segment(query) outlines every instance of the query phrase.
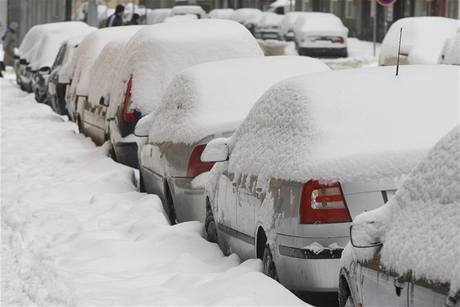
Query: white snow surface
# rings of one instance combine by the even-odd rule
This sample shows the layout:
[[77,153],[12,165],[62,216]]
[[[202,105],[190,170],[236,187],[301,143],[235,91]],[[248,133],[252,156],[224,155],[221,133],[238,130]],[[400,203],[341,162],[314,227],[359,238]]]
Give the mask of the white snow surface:
[[235,59],[211,62],[194,66],[183,71],[173,80],[164,95],[161,104],[153,116],[153,124],[150,129],[149,140],[156,143],[167,142],[193,144],[210,135],[231,132],[237,128],[263,93],[277,82],[290,77],[321,71],[329,71],[328,67],[319,60],[306,57],[284,56]]
[[130,37],[144,26],[123,26],[121,27],[112,27],[100,29],[91,33],[85,37],[77,49],[75,56],[74,68],[75,67],[69,92],[71,96],[76,95],[87,96],[88,94],[91,74],[91,71],[96,59],[106,44],[112,40]]
[[308,12],[300,15],[296,20],[294,28],[296,32],[315,33],[323,33],[339,31],[343,32],[344,28],[343,24],[339,17],[333,14],[329,13],[312,12]]
[[180,71],[194,65],[212,61],[242,57],[253,57],[264,56],[256,41],[246,28],[233,21],[210,19],[202,19],[197,21],[174,23],[163,23],[145,27],[135,34],[127,44],[126,51],[123,52],[126,56],[120,64],[110,92],[111,101],[108,114],[114,115],[122,100],[126,86],[126,81],[133,75],[132,94],[133,102],[131,106],[145,115],[154,111],[159,105],[164,92],[171,81]]
[[[173,226],[169,225],[158,197],[137,192],[133,182],[133,170],[114,162],[106,156],[107,147],[96,148],[90,140],[76,133],[76,126],[52,112],[48,106],[36,103],[32,95],[27,95],[19,90],[12,80],[1,79],[2,149],[1,177],[2,183],[1,205],[2,253],[2,306],[27,305],[57,306],[62,305],[83,306],[170,305],[303,305],[301,301],[279,284],[261,273],[261,261],[253,260],[240,264],[235,254],[225,257],[216,244],[210,243],[201,237],[202,225],[196,221]],[[30,131],[41,131],[31,138]]]
[[262,13],[263,12],[258,9],[252,8],[241,8],[243,9],[239,9],[235,10],[231,18],[231,19],[244,25],[254,24],[257,25],[262,17]]
[[165,8],[161,9],[149,9],[147,10],[146,19],[146,25],[150,25],[163,22],[171,13],[171,9]]
[[277,26],[279,27],[284,17],[283,15],[276,14],[272,12],[263,12],[262,18],[261,19],[258,25],[260,27],[268,27]]
[[[440,140],[436,145],[408,176],[394,197],[385,205],[372,211],[361,214],[355,218],[354,224],[358,225],[363,223],[382,224],[384,230],[378,239],[384,244],[380,252],[383,266],[402,275],[411,270],[415,277],[438,283],[450,283],[452,295],[460,290],[460,233],[460,188],[460,126],[456,126],[453,130]],[[374,254],[374,249],[355,249],[349,243],[344,250],[344,256],[341,261],[342,266],[348,266],[350,261],[371,259]]]
[[410,17],[401,19],[392,24],[385,37],[382,43],[379,61],[379,65],[395,65],[397,56],[399,44],[400,30],[402,27],[401,54],[407,54],[407,60],[408,64],[435,64],[440,63],[443,47],[447,39],[455,35],[460,26],[460,21],[443,17]]
[[294,25],[296,21],[302,14],[306,14],[306,12],[299,12],[295,11],[297,12],[290,12],[285,14],[284,17],[281,22],[280,27],[280,35],[284,35],[288,33],[290,29],[291,30],[294,31]]
[[447,40],[443,48],[442,57],[443,55],[442,64],[460,65],[460,27],[456,34]]
[[189,21],[198,20],[198,19],[197,15],[193,14],[180,14],[182,15],[177,15],[166,17],[163,22],[165,23],[182,22]]
[[400,75],[395,77],[395,67],[382,67],[324,72],[289,79],[274,86],[262,96],[230,140],[230,150],[229,171],[241,174],[257,175],[263,178],[276,178],[304,182],[310,179],[335,180],[342,182],[360,182],[373,181],[385,178],[396,178],[409,172],[438,139],[459,122],[459,67],[446,65],[428,66],[405,66],[400,69]]
[[202,18],[207,17],[206,13],[201,6],[195,5],[180,5],[182,6],[177,6],[173,7],[171,11],[171,15],[180,15],[193,14],[199,16]]
[[234,9],[228,8],[224,9],[214,9],[209,12],[209,16],[210,18],[219,19],[231,19],[232,16],[234,12]]

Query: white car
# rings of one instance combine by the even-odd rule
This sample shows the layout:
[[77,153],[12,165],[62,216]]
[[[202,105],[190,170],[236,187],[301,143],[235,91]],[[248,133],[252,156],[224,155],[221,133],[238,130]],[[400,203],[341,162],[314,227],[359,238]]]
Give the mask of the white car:
[[339,297],[340,307],[377,306],[437,307],[441,306],[460,307],[460,301],[460,222],[460,125],[456,127],[440,140],[404,181],[394,197],[385,206],[357,216],[350,230],[351,242],[345,249],[341,263]]
[[171,9],[165,8],[161,8],[163,9],[148,9],[146,15],[146,24],[149,25],[163,22],[165,19],[171,15]]
[[402,177],[411,171],[438,139],[458,123],[458,67],[445,65],[432,66],[413,66],[406,68],[395,79],[393,66],[325,72],[296,77],[280,82],[268,90],[255,105],[241,125],[229,139],[218,138],[208,143],[201,156],[202,162],[216,162],[210,173],[206,190],[208,200],[205,227],[208,238],[216,238],[225,253],[236,252],[241,259],[258,258],[262,260],[264,273],[278,280],[290,290],[320,292],[336,292],[338,287],[339,262],[344,247],[349,241],[349,224],[358,214],[382,206],[395,191]]
[[294,26],[294,36],[299,55],[320,56],[333,56],[346,57],[348,54],[347,44],[348,30],[339,18],[333,14],[327,13],[310,12],[305,14],[300,15],[297,19]]
[[205,18],[208,16],[201,6],[195,5],[182,5],[180,6],[176,6],[172,8],[171,12],[171,16],[182,15],[195,15],[198,19]]
[[244,57],[258,57],[264,54],[255,40],[243,26],[233,21],[212,19],[200,19],[200,20],[171,23],[163,23],[150,26],[146,26],[132,37],[123,53],[127,56],[118,65],[119,69],[114,77],[110,92],[110,102],[107,118],[109,122],[109,128],[108,133],[118,162],[138,168],[138,144],[142,144],[146,140],[146,135],[134,134],[136,125],[140,119],[156,110],[168,85],[179,72],[191,66],[207,62],[226,59]]
[[442,17],[410,17],[400,19],[391,25],[382,43],[379,56],[379,65],[395,65],[398,57],[399,40],[401,29],[402,29],[400,56],[400,64],[437,64],[441,62],[441,56],[444,44],[451,37],[455,35],[460,25],[460,21],[453,19]]
[[158,195],[162,200],[171,222],[198,220],[204,222],[206,216],[204,182],[213,163],[202,163],[199,158],[207,142],[217,136],[230,136],[239,125],[260,96],[270,87],[281,80],[302,74],[330,70],[327,66],[319,60],[294,56],[261,57],[243,58],[216,61],[193,66],[179,73],[171,83],[164,95],[161,103],[149,121],[154,123],[146,130],[150,130],[148,141],[139,148],[139,161],[143,190]]
[[231,17],[231,19],[243,25],[247,28],[251,30],[251,34],[260,21],[262,17],[262,13],[263,12],[258,9],[252,8],[243,8],[235,10]]
[[258,24],[255,29],[255,37],[261,39],[270,39],[281,40],[280,32],[280,28],[281,22],[285,16],[269,12],[263,12],[263,16]]
[[224,8],[226,9],[214,9],[209,12],[209,16],[210,18],[219,19],[231,19],[232,16],[234,12],[234,9],[228,8]]

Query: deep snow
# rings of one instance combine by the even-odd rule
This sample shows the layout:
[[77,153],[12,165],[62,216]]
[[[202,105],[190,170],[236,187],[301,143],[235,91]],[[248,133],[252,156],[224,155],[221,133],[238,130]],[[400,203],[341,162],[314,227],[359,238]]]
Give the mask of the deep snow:
[[208,242],[201,237],[202,224],[194,222],[171,226],[167,223],[160,201],[156,196],[137,193],[132,169],[117,164],[105,156],[106,147],[96,148],[90,140],[76,133],[76,126],[51,111],[49,107],[35,103],[33,97],[18,90],[13,80],[0,79],[2,118],[1,158],[2,260],[2,305],[84,305],[88,306],[119,305],[297,305],[304,304],[283,287],[261,273],[261,262],[254,260],[240,264],[236,255],[224,257],[217,245]]

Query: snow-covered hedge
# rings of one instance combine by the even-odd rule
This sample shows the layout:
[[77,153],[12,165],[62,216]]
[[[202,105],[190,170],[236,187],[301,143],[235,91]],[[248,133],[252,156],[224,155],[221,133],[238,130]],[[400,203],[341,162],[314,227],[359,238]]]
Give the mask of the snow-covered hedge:
[[149,138],[153,142],[168,142],[192,144],[207,136],[214,134],[234,131],[243,120],[257,100],[268,88],[277,82],[287,78],[303,74],[321,71],[329,71],[328,67],[320,61],[312,58],[280,56],[281,57],[262,57],[251,59],[244,58],[219,61],[196,65],[181,72],[171,83],[163,97],[162,102],[154,116]]

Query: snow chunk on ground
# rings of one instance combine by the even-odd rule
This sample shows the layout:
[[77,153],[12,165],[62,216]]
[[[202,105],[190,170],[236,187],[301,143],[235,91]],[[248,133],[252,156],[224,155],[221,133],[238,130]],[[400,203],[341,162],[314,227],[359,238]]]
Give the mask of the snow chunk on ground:
[[153,124],[150,129],[149,140],[156,143],[167,142],[193,144],[210,135],[234,131],[244,119],[252,107],[268,88],[280,81],[287,78],[304,74],[329,70],[327,66],[318,60],[306,57],[294,57],[283,56],[279,57],[265,57],[224,60],[197,65],[183,71],[172,81],[163,98],[162,103],[154,115]]
[[394,76],[395,67],[367,68],[326,72],[297,77],[278,83],[262,96],[230,140],[231,153],[229,163],[229,171],[239,174],[250,174],[265,178],[275,178],[305,182],[311,179],[366,182],[386,178],[395,178],[408,173],[438,139],[459,122],[459,100],[458,83],[459,67],[443,65],[431,66],[405,66],[401,68],[399,77]]
[[[13,80],[0,78],[2,101],[2,160],[1,169],[2,191],[1,199],[2,259],[2,305],[72,305],[93,306],[118,305],[303,305],[301,301],[279,284],[261,273],[261,261],[253,260],[240,264],[236,255],[224,257],[218,246],[201,238],[203,224],[193,222],[169,226],[158,196],[135,192],[133,170],[114,162],[105,155],[105,148],[96,148],[90,140],[76,133],[76,126],[53,113],[48,106],[36,103],[32,95],[28,95],[18,89]],[[31,131],[39,131],[31,137]]]

